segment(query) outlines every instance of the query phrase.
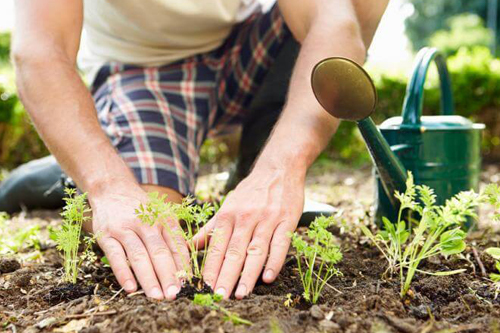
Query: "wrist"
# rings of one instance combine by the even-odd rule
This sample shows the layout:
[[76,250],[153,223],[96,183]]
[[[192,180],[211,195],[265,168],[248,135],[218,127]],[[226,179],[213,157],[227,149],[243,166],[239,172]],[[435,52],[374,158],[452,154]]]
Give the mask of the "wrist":
[[118,177],[114,176],[98,179],[94,179],[89,181],[87,189],[88,194],[90,202],[95,202],[111,194],[122,194],[133,193],[141,189],[138,183],[133,178],[127,177]]
[[270,154],[268,155],[263,153],[258,159],[250,175],[254,176],[258,178],[262,178],[262,174],[274,173],[275,174],[280,174],[288,181],[301,183],[305,181],[308,166],[301,157],[293,156],[293,154],[287,154],[282,152],[279,154]]

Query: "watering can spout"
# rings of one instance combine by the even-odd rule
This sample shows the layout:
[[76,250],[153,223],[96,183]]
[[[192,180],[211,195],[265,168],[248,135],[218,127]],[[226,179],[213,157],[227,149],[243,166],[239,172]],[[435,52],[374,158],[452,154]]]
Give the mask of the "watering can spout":
[[313,91],[318,101],[328,113],[339,119],[356,122],[366,144],[376,168],[387,196],[396,211],[399,207],[399,203],[394,195],[395,191],[404,192],[406,188],[406,181],[407,175],[404,167],[376,126],[370,116],[376,107],[377,99],[377,93],[373,81],[363,68],[349,59],[338,57],[324,59],[313,68],[311,80]]

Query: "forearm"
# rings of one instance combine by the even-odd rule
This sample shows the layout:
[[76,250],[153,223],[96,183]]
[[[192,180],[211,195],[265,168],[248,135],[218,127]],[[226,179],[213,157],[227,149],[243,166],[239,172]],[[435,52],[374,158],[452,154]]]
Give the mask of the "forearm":
[[279,165],[285,168],[292,168],[304,175],[306,171],[326,145],[337,128],[339,121],[328,114],[319,104],[314,96],[310,82],[312,70],[316,63],[325,58],[335,56],[341,56],[349,58],[359,63],[364,62],[366,52],[359,30],[354,21],[348,20],[338,20],[337,23],[325,22],[321,18],[314,21],[302,43],[302,47],[293,72],[287,101],[281,117],[272,134],[255,167],[265,166],[266,167]]
[[99,125],[96,112],[91,95],[79,76],[74,66],[63,55],[59,56],[54,54],[41,61],[30,57],[21,57],[16,59],[16,68],[17,82],[21,98],[31,117],[39,133],[49,149],[55,156],[65,172],[69,174],[83,191],[89,192],[91,196],[100,194],[108,184],[131,183],[135,182],[133,175],[112,146]]

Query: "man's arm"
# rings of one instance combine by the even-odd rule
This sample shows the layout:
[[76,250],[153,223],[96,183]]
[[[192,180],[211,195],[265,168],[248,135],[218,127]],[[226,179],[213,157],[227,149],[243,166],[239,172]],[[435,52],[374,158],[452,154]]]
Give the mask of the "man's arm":
[[[15,0],[16,22],[12,53],[15,64],[19,93],[39,133],[64,170],[75,180],[81,190],[89,193],[89,198],[93,211],[92,230],[101,234],[98,242],[104,251],[119,282],[129,293],[137,289],[136,281],[127,261],[128,257],[137,278],[148,296],[156,298],[174,298],[172,286],[180,287],[175,275],[177,270],[166,242],[169,242],[159,229],[143,225],[135,218],[134,209],[148,197],[136,181],[130,170],[114,149],[100,127],[92,98],[76,70],[76,61],[83,21],[83,0],[47,0],[41,1]],[[186,247],[183,254],[187,255]]]
[[324,111],[315,98],[310,85],[310,75],[315,64],[322,59],[333,56],[343,56],[360,63],[364,63],[366,51],[389,0],[318,0],[314,1],[292,0],[280,0],[279,5],[285,19],[295,38],[301,42],[302,47],[293,72],[287,102],[281,117],[249,176],[244,180],[226,200],[220,211],[198,237],[201,243],[205,232],[215,229],[216,240],[211,242],[205,270],[205,278],[217,292],[228,298],[241,274],[235,296],[242,299],[251,292],[264,266],[263,280],[268,283],[274,281],[284,262],[290,243],[288,233],[295,230],[303,208],[305,178],[307,170],[328,142],[335,131],[339,122]]

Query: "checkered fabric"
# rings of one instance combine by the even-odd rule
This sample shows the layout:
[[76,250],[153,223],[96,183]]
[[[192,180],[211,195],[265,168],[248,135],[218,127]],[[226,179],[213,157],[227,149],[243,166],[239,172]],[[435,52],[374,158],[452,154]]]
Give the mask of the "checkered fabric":
[[175,63],[159,67],[141,67],[111,62],[102,67],[94,82],[92,90],[101,126],[141,184],[153,184],[172,188],[183,194],[193,193],[199,164],[199,149],[207,136],[226,131],[239,124],[245,119],[247,109],[281,47],[291,35],[276,4],[269,12],[255,14],[236,26],[221,47],[208,53],[196,55]]

